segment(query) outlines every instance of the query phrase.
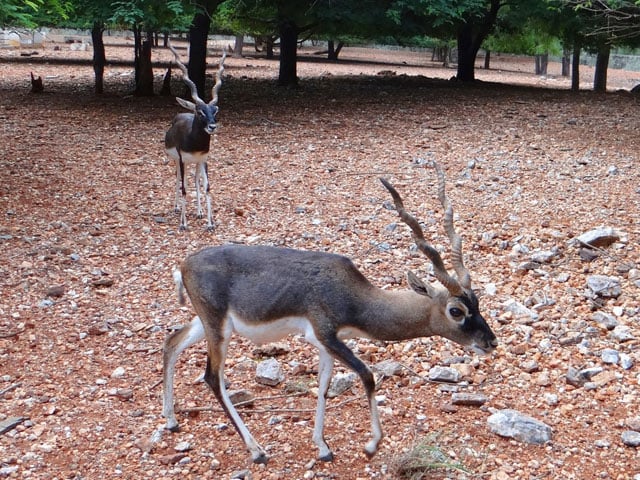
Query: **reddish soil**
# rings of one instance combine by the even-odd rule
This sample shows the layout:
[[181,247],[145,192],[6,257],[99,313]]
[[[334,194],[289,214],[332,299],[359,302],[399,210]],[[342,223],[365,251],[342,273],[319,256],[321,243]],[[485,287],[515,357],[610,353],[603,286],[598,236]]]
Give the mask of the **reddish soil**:
[[[398,478],[393,468],[400,454],[425,440],[439,448],[450,462],[460,461],[469,472],[438,469],[430,478],[552,479],[640,479],[640,451],[621,442],[621,434],[640,425],[639,202],[640,103],[637,96],[617,91],[640,83],[640,72],[609,71],[609,94],[571,93],[554,63],[547,78],[531,75],[534,60],[500,56],[489,71],[477,70],[478,78],[490,83],[463,85],[447,81],[456,71],[435,66],[424,53],[345,48],[339,63],[324,62],[308,52],[299,64],[300,89],[276,88],[277,62],[257,57],[229,58],[220,98],[220,127],[214,136],[209,166],[216,230],[207,232],[190,195],[187,232],[180,232],[174,211],[174,168],[164,162],[163,135],[179,108],[172,98],[132,98],[131,66],[112,66],[106,72],[106,95],[93,96],[91,66],[8,61],[16,52],[0,51],[0,166],[4,172],[0,193],[0,418],[25,417],[16,427],[0,435],[0,478],[227,479],[242,469],[254,479],[338,478],[343,479]],[[369,462],[362,453],[370,425],[361,386],[330,401],[325,435],[335,454],[334,463],[313,463],[316,453],[312,440],[316,352],[296,337],[287,339],[288,350],[278,357],[288,376],[278,388],[258,385],[248,361],[262,358],[249,343],[238,337],[231,346],[226,370],[233,388],[247,388],[259,398],[252,407],[239,409],[249,428],[272,458],[267,466],[255,466],[207,387],[194,381],[205,370],[204,344],[184,352],[178,365],[176,403],[182,430],[149,442],[161,426],[161,348],[169,328],[191,320],[192,308],[178,306],[170,271],[189,253],[223,243],[268,244],[337,252],[349,256],[375,285],[391,289],[407,288],[404,276],[408,268],[427,278],[428,261],[411,250],[412,241],[407,227],[386,228],[397,220],[377,177],[389,177],[403,194],[407,208],[425,222],[426,235],[449,256],[432,174],[418,159],[435,159],[444,166],[469,269],[481,297],[481,308],[501,342],[496,354],[479,358],[438,337],[393,343],[358,340],[354,349],[370,364],[393,358],[407,367],[402,374],[382,380],[378,393],[387,399],[381,407],[385,435],[378,454]],[[496,436],[486,425],[492,409],[513,408],[553,427],[552,441],[539,447]],[[486,394],[486,406],[449,408],[451,392],[426,380],[430,367],[449,363],[458,356],[470,366],[469,382],[458,390]],[[570,239],[601,224],[617,229],[622,239],[585,262]],[[593,301],[585,296],[587,277],[596,273],[619,278],[622,292],[617,298]],[[568,368],[603,367],[606,376],[595,389],[576,388],[565,381]],[[596,310],[612,315],[635,338],[621,343],[592,319]],[[600,353],[610,347],[634,361],[632,368],[603,363]],[[514,300],[538,309],[537,321],[507,311],[505,303]],[[70,52],[61,43],[59,52],[49,46],[37,56],[90,58],[90,52]],[[555,252],[550,263],[522,269],[537,250]],[[44,77],[45,93],[29,94],[30,72]],[[131,50],[109,45],[108,59],[129,58]],[[181,461],[173,448],[183,441],[191,445]],[[589,88],[589,69],[582,67],[584,87]],[[302,372],[289,368],[293,360],[305,366]],[[165,50],[153,57],[169,60]]]

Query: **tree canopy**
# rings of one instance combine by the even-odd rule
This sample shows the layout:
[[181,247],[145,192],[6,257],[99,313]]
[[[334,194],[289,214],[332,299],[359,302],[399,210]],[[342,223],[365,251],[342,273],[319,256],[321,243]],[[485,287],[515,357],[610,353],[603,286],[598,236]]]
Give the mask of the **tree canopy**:
[[[279,84],[292,85],[297,83],[296,68],[297,46],[300,40],[310,37],[323,40],[392,42],[403,45],[418,45],[437,42],[455,43],[457,47],[457,78],[462,81],[474,81],[475,61],[480,48],[536,54],[581,47],[596,52],[603,52],[617,45],[640,46],[640,0],[513,0],[509,2],[498,0],[363,0],[359,2],[348,0],[208,0],[197,7],[191,0],[110,0],[4,0],[0,5],[0,25],[33,28],[40,26],[71,26],[89,28],[97,35],[107,26],[129,28],[140,35],[155,32],[189,32],[191,41],[189,68],[197,85],[204,85],[206,38],[211,26],[225,33],[279,38],[280,50]],[[140,50],[136,44],[136,62]]]

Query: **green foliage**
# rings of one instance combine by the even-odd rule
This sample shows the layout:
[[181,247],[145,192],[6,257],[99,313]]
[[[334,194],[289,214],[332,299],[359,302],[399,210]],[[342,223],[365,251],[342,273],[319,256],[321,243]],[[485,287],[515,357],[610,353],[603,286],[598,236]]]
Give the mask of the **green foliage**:
[[167,1],[159,0],[137,0],[133,1],[117,0],[110,3],[112,13],[108,20],[111,23],[124,28],[128,28],[134,25],[146,31],[167,31],[171,30],[184,31],[188,28],[195,11],[190,4],[186,4],[179,0],[171,0]]
[[499,30],[495,32],[484,42],[484,47],[489,50],[507,53],[530,55],[536,55],[548,53],[558,55],[562,53],[562,45],[560,39],[555,36],[550,34],[542,27],[529,22],[518,31],[504,32]]
[[56,25],[68,18],[69,13],[72,9],[73,5],[71,1],[57,0],[3,0],[0,3],[0,26],[11,26],[31,28],[47,25]]

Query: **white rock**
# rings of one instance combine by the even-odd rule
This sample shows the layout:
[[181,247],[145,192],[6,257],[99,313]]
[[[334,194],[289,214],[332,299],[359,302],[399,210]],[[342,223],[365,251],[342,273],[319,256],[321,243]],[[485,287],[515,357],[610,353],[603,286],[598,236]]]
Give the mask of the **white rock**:
[[428,373],[428,377],[430,381],[439,382],[456,383],[460,381],[461,375],[459,371],[453,368],[439,366],[435,366],[430,369]]
[[332,398],[338,396],[346,391],[351,389],[355,384],[359,376],[354,372],[348,372],[346,373],[338,373],[333,377],[327,394],[329,398]]
[[636,339],[635,338],[631,331],[630,327],[623,325],[617,325],[611,333],[611,336],[620,343],[632,340]]
[[514,410],[508,409],[497,411],[490,416],[487,421],[491,431],[501,436],[515,439],[526,443],[535,444],[543,444],[551,441],[552,431],[551,427],[540,421]]
[[122,366],[118,367],[112,372],[111,377],[112,378],[123,378],[125,374],[125,370]]
[[504,306],[505,310],[510,312],[517,316],[527,316],[536,321],[539,317],[538,313],[528,308],[524,305],[514,299],[510,299],[504,302]]
[[284,374],[278,361],[272,357],[263,361],[259,362],[256,368],[256,380],[258,383],[270,386],[276,386],[284,380]]
[[606,364],[616,364],[620,361],[620,357],[619,352],[613,349],[604,349],[601,353],[601,360]]

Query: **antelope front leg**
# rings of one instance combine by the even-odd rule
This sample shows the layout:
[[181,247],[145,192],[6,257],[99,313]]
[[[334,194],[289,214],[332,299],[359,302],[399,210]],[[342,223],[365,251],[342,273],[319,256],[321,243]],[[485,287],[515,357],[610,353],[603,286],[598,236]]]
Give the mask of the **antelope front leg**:
[[372,458],[377,451],[379,443],[383,436],[377,405],[375,398],[375,380],[372,372],[343,342],[334,337],[329,339],[325,344],[334,356],[339,359],[358,374],[363,384],[369,405],[371,421],[371,432],[372,438],[365,446],[364,451],[368,458]]
[[178,214],[181,210],[181,190],[182,184],[180,171],[179,167],[176,162],[176,182],[175,197],[175,201],[174,212]]
[[203,182],[203,186],[206,204],[207,212],[207,230],[210,231],[214,229],[214,225],[212,221],[211,204],[210,190],[210,186],[208,178],[208,167],[206,163],[202,163],[202,170],[201,174]]
[[179,230],[187,230],[186,211],[186,200],[185,173],[185,165],[183,160],[180,156],[179,163],[179,171],[180,181],[181,195],[181,216]]
[[202,185],[203,180],[202,163],[197,163],[195,170],[195,189],[196,193],[197,213],[197,218],[199,219],[203,218],[203,214],[201,202],[201,194],[200,190]]

